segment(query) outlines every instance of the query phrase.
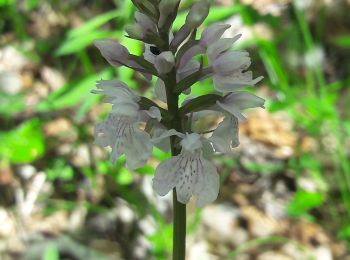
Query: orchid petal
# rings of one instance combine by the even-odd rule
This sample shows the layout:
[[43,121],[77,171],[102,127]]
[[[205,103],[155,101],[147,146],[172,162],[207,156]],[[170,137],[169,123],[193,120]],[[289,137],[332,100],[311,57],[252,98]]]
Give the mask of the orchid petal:
[[147,35],[147,33],[153,34],[157,33],[157,30],[155,25],[151,19],[146,15],[138,11],[136,11],[135,14],[135,21],[143,28]]
[[240,110],[250,108],[260,107],[264,108],[264,104],[265,100],[255,95],[251,94],[247,92],[234,92],[227,96],[221,101],[217,101],[217,105],[234,116],[241,120],[246,120],[246,118],[241,114]]
[[186,66],[190,60],[194,57],[199,54],[205,53],[205,48],[204,48],[200,45],[194,45],[185,52],[181,58],[180,64],[179,67],[180,69]]
[[191,60],[183,67],[180,66],[178,70],[177,78],[177,82],[178,82],[190,75],[198,71],[200,67],[200,63],[199,62],[194,60]]
[[131,89],[124,83],[118,80],[99,80],[101,81],[97,81],[96,87],[99,89],[95,90],[90,91],[95,94],[100,94],[108,96],[108,100],[123,101],[128,100],[126,101],[131,101],[136,102],[140,100],[140,97]]
[[233,116],[229,116],[224,119],[215,130],[210,138],[210,140],[213,144],[215,151],[225,153],[229,153],[231,152],[231,148],[236,147],[239,145],[238,130],[238,120],[237,118]]
[[152,142],[155,143],[157,143],[171,136],[175,136],[173,135],[183,138],[186,136],[184,134],[179,132],[174,129],[169,129],[171,130],[165,131],[160,135],[156,137],[152,138]]
[[212,65],[213,67],[214,73],[222,75],[230,75],[236,71],[240,69],[246,69],[250,66],[251,62],[248,52],[244,51],[232,51],[219,55],[217,59],[216,58]]
[[128,62],[129,56],[130,55],[128,49],[120,44],[114,41],[108,40],[99,40],[94,42],[95,46],[99,49],[103,57],[112,65],[117,67],[121,66],[121,62],[122,63],[126,64]]
[[181,154],[175,158],[178,158],[177,169],[177,174],[179,175],[179,179],[176,185],[177,199],[180,203],[187,204],[193,193],[195,183],[199,173],[198,168],[200,167],[199,160],[194,159],[189,156],[189,157],[185,154]]
[[164,81],[160,79],[159,79],[156,81],[154,93],[156,98],[157,98],[163,102],[166,103],[167,101],[166,91],[164,83]]
[[147,160],[152,152],[152,145],[151,143],[149,134],[144,131],[141,130],[134,126],[133,131],[127,140],[127,142],[128,142],[124,148],[126,157],[126,168],[131,169],[135,169],[139,168],[143,166],[147,163]]
[[234,92],[224,98],[223,103],[227,104],[228,105],[234,105],[238,107],[239,109],[243,109],[259,107],[265,108],[264,107],[265,100],[264,99],[257,96],[248,92]]
[[111,114],[115,114],[119,116],[126,116],[132,118],[138,118],[139,112],[139,106],[137,103],[128,101],[120,101],[116,102],[112,102],[114,103],[112,107]]
[[232,26],[228,24],[223,24],[215,23],[210,25],[202,32],[201,39],[200,41],[203,46],[207,47],[211,44],[220,39],[226,30]]
[[164,26],[168,19],[170,15],[173,15],[175,9],[178,5],[180,0],[161,0],[159,4],[159,11],[160,15],[158,23],[158,27],[161,28]]
[[148,109],[150,110],[145,110],[145,113],[151,118],[155,119],[159,122],[160,122],[162,118],[161,113],[158,107],[153,106]]
[[233,104],[228,104],[218,101],[217,100],[216,104],[225,111],[226,111],[237,118],[241,121],[246,121],[246,117],[242,114],[239,108]]
[[226,51],[230,49],[235,42],[241,37],[241,34],[239,34],[232,38],[226,38],[220,39],[215,42],[209,46],[207,52],[210,63],[211,62],[215,61],[215,59],[217,59],[219,55]]
[[190,10],[186,18],[186,20],[185,25],[190,27],[192,29],[198,28],[203,22],[208,15],[209,14],[210,2],[209,0],[201,0],[192,5]]
[[196,133],[190,133],[192,134],[187,134],[181,141],[180,143],[182,147],[185,151],[188,151],[193,152],[193,151],[198,149],[202,147],[201,138],[201,136]]
[[194,194],[196,198],[196,207],[202,207],[216,200],[218,196],[220,184],[220,179],[216,167],[212,163],[205,159],[201,159],[202,166],[201,168],[201,172],[197,174],[198,178],[194,188]]
[[180,175],[179,174],[177,166],[178,164],[178,156],[177,158],[176,156],[171,158],[160,163],[156,169],[155,176],[153,179],[153,188],[159,196],[164,196],[171,190],[175,187],[178,181]]
[[229,76],[225,76],[215,75],[213,77],[213,82],[216,90],[226,93],[236,91],[248,86],[253,86],[263,79],[263,77],[262,76],[257,78],[253,80],[251,71],[243,72],[239,71]]

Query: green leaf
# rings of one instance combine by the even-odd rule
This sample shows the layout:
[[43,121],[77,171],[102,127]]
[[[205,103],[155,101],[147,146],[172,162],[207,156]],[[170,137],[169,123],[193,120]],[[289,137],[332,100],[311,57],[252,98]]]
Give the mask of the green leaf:
[[346,121],[342,124],[344,125],[345,132],[347,136],[350,136],[350,121]]
[[[239,13],[242,8],[241,6],[234,6],[232,7],[213,7],[210,9],[208,17],[206,19],[203,24],[206,25],[216,22],[221,21],[232,16],[233,14],[238,13]],[[185,22],[186,21],[186,17],[188,13],[188,10],[187,10],[178,14],[178,15],[173,25],[173,29],[175,30],[179,30]]]
[[145,165],[145,166],[137,170],[138,173],[142,175],[154,175],[155,171],[154,167],[153,167],[150,165]]
[[166,153],[156,147],[154,147],[153,152],[153,157],[159,161],[163,161],[170,158],[171,157],[169,153]]
[[208,108],[216,103],[216,101],[217,101],[223,97],[215,94],[206,94],[208,95],[201,96],[193,99],[180,108],[179,112],[184,115],[192,112],[196,112],[206,109],[204,108]]
[[50,168],[46,170],[48,179],[51,181],[58,179],[65,181],[69,181],[73,179],[74,175],[74,171],[71,166],[70,166],[62,159],[59,159],[55,160],[51,168]]
[[156,256],[157,259],[168,259],[169,257],[168,253],[171,252],[172,244],[173,228],[171,224],[161,224],[159,229],[163,231],[161,232],[156,232],[148,236],[148,240],[149,240],[152,246],[152,254]]
[[[99,98],[89,92],[95,87],[96,80],[103,79],[109,79],[111,76],[111,69],[106,69],[98,75],[93,75],[67,84],[61,88],[56,91],[51,93],[47,98],[47,99],[39,103],[36,108],[37,111],[42,112],[76,106],[79,104],[84,104],[89,101],[89,107]],[[85,108],[83,112],[87,110]],[[79,114],[81,115],[81,111]]]
[[24,123],[15,129],[8,132],[0,132],[0,156],[14,163],[28,163],[33,161],[37,159],[43,155],[45,150],[45,144],[44,137],[41,131],[40,126],[39,120],[35,119],[34,120],[28,121]]
[[14,0],[0,0],[0,7],[6,7],[4,6],[12,5],[14,2]]
[[108,12],[98,16],[84,23],[83,25],[68,32],[68,38],[73,38],[87,35],[111,20],[120,16],[121,12],[120,10],[114,10],[109,12]]
[[232,7],[213,7],[211,8],[208,16],[204,22],[204,25],[208,26],[207,25],[215,22],[222,21],[233,16],[234,14],[239,13],[242,9],[242,7],[237,5],[233,5]]
[[275,173],[283,169],[284,168],[284,164],[282,163],[270,162],[272,163],[263,163],[245,162],[247,163],[243,163],[243,167],[249,171],[247,172],[257,173],[268,174]]
[[117,39],[123,36],[121,32],[111,32],[99,30],[100,31],[94,31],[89,33],[85,35],[77,36],[79,37],[68,38],[65,40],[63,42],[55,52],[56,57],[57,56],[62,56],[77,53],[83,50],[87,47],[91,45],[92,45],[93,41],[102,39],[111,38],[115,38]]
[[48,245],[44,252],[43,259],[44,260],[58,260],[60,259],[58,250],[55,244],[54,245],[53,243]]
[[324,198],[323,194],[315,192],[308,192],[300,190],[298,191],[297,191],[293,199],[288,206],[287,211],[290,216],[295,217],[301,216],[307,214],[308,211],[321,205],[323,204]]
[[25,110],[24,97],[22,94],[14,95],[9,95],[5,93],[1,92],[0,93],[0,115],[2,115],[8,117],[19,113]]
[[350,225],[348,225],[342,228],[341,229],[338,233],[337,236],[341,239],[350,241]]
[[350,48],[350,35],[344,35],[342,36],[336,37],[334,40],[334,44],[341,47]]
[[121,168],[117,175],[115,177],[116,182],[120,185],[128,185],[132,183],[133,181],[133,177],[129,170],[128,170],[125,168]]

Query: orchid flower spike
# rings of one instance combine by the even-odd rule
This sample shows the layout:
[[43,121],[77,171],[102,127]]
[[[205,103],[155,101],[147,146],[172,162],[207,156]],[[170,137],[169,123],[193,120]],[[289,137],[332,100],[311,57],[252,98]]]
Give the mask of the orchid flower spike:
[[[216,168],[211,159],[214,153],[232,154],[239,143],[239,122],[246,120],[246,116],[242,114],[242,110],[250,108],[264,108],[264,99],[245,91],[244,88],[256,85],[263,77],[253,78],[253,73],[248,70],[252,62],[248,52],[233,47],[242,35],[237,35],[231,38],[222,38],[229,25],[217,23],[212,24],[205,28],[201,28],[209,12],[210,0],[198,0],[191,6],[184,24],[175,32],[171,31],[179,9],[180,0],[131,0],[136,8],[134,23],[125,28],[128,37],[143,42],[143,56],[132,55],[126,47],[115,41],[99,40],[94,43],[108,63],[117,68],[124,66],[142,74],[149,82],[153,76],[157,78],[150,94],[154,93],[155,102],[152,98],[142,96],[120,80],[102,80],[97,82],[97,88],[91,93],[105,95],[104,102],[111,104],[111,111],[103,121],[95,127],[95,143],[101,146],[111,148],[111,159],[113,163],[124,153],[126,158],[126,168],[135,169],[144,166],[151,155],[153,147],[172,152],[172,157],[158,164],[153,181],[153,189],[162,197],[175,188],[178,203],[187,204],[194,195],[198,208],[215,201],[219,193],[220,179]],[[192,86],[206,78],[212,78],[215,92],[195,97],[191,91]],[[223,119],[208,131],[199,131],[197,127],[202,119],[211,113]],[[180,95],[186,95],[185,101],[179,106]],[[202,33],[197,38],[197,31]]]

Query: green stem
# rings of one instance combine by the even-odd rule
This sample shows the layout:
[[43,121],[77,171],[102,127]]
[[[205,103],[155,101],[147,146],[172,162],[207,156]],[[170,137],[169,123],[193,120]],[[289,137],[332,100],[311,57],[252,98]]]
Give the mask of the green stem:
[[176,190],[175,188],[173,191],[173,208],[174,212],[173,214],[174,218],[173,233],[173,260],[184,260],[185,258],[186,240],[186,205],[183,204],[177,201],[177,197]]
[[[185,260],[186,238],[186,205],[183,204],[177,201],[176,189],[174,187],[173,194],[173,223],[174,221],[173,230],[173,260]],[[175,93],[176,81],[176,73],[175,69],[169,73],[165,81],[166,83],[166,91],[167,97],[168,111],[172,119],[170,123],[170,127],[182,133],[182,123],[179,111],[178,103],[179,99],[179,95]],[[175,156],[179,154],[180,150],[177,146],[178,141],[178,137],[172,135],[171,140],[171,147],[172,155]]]

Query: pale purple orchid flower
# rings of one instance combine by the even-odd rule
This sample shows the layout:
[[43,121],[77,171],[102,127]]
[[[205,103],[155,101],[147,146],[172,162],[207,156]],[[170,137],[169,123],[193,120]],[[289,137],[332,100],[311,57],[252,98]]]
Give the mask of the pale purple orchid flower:
[[95,129],[95,143],[103,147],[112,147],[111,160],[113,163],[119,158],[121,154],[126,154],[126,167],[130,169],[136,169],[145,165],[152,151],[153,144],[152,146],[150,135],[139,128],[139,123],[142,119],[147,120],[151,118],[157,119],[159,122],[161,117],[159,109],[155,107],[151,107],[148,111],[140,110],[138,103],[140,97],[124,83],[117,80],[110,80],[97,82],[97,90],[93,90],[92,93],[105,95],[106,97],[105,101],[112,104],[112,110],[103,122],[97,125]]
[[189,134],[178,134],[182,139],[180,143],[182,147],[181,153],[163,162],[157,167],[153,183],[154,190],[161,196],[165,195],[174,188],[176,188],[177,194],[177,200],[183,204],[187,204],[192,196],[193,194],[196,198],[196,206],[201,207],[216,200],[219,192],[220,181],[216,168],[210,161],[203,157],[203,143],[205,140],[199,135],[195,133]]

